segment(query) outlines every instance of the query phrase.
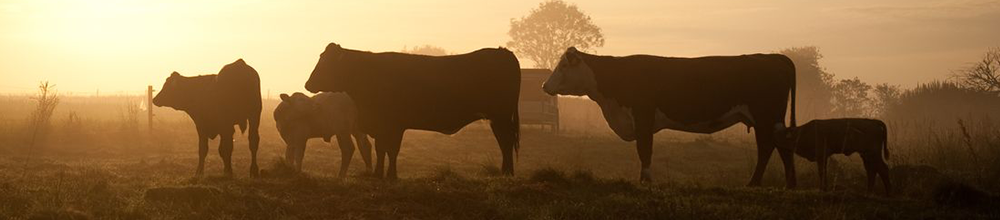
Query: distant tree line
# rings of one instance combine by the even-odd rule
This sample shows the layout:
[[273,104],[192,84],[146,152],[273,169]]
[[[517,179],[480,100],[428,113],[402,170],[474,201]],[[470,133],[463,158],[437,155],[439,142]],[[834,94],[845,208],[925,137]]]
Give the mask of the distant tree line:
[[819,64],[822,56],[817,46],[786,48],[778,52],[792,58],[797,70],[797,109],[806,119],[836,117],[867,117],[900,120],[926,120],[946,122],[954,121],[958,117],[996,117],[1000,110],[1000,54],[1000,48],[990,48],[980,60],[967,67],[954,72],[951,78],[918,85],[910,89],[903,89],[899,86],[885,83],[872,85],[857,78],[835,79],[835,74],[829,72]]

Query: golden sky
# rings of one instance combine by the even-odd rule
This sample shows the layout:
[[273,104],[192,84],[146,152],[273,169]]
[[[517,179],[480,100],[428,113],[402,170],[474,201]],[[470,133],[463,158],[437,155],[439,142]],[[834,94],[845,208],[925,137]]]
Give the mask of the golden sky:
[[[294,1],[228,0],[206,1],[178,0],[0,0],[0,93],[30,93],[38,81],[49,80],[61,91],[81,94],[129,92],[138,95],[148,84],[158,88],[171,71],[178,71],[185,75],[214,74],[225,64],[242,57],[261,74],[263,93],[303,91],[302,87],[327,42],[336,42],[347,48],[375,51],[397,51],[406,46],[435,45],[454,53],[465,53],[479,48],[500,46],[506,42],[510,19],[526,15],[540,1],[478,1],[456,0],[420,1]],[[1000,46],[1000,0],[928,1],[924,0],[764,1],[664,1],[660,0],[638,1],[582,0],[569,2],[577,5],[602,28],[606,39],[605,47],[596,49],[597,54],[624,55],[641,53],[668,56],[728,55],[775,51],[786,47],[816,45],[825,56],[821,64],[840,78],[858,77],[871,83],[893,83],[908,87],[918,83],[947,78],[951,72],[977,60],[988,47]],[[522,66],[531,66],[531,61],[521,60]]]

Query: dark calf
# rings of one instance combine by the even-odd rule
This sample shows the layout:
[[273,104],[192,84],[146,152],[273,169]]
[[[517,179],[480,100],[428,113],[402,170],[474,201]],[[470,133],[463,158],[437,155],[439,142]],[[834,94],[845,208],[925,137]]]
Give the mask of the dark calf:
[[888,159],[889,155],[887,147],[887,130],[885,125],[882,121],[873,119],[847,118],[843,119],[813,120],[793,130],[790,142],[796,154],[811,161],[817,162],[822,190],[828,190],[827,175],[827,162],[830,155],[837,154],[843,154],[849,156],[855,153],[859,153],[863,160],[864,166],[867,172],[869,191],[873,191],[876,176],[881,176],[887,195],[891,193],[891,186],[889,178],[888,167],[884,159]]
[[258,73],[241,59],[235,62],[224,66],[217,75],[206,75],[190,77],[185,77],[175,72],[170,75],[152,102],[155,106],[169,107],[186,112],[193,120],[198,134],[199,144],[199,164],[195,175],[202,176],[204,168],[204,162],[208,152],[208,141],[220,136],[219,153],[223,160],[225,175],[232,176],[232,169],[231,160],[233,149],[233,143],[234,125],[238,125],[241,132],[247,132],[251,156],[250,175],[255,178],[260,174],[256,160],[259,143],[259,133],[260,115],[262,107],[261,102],[259,78]]

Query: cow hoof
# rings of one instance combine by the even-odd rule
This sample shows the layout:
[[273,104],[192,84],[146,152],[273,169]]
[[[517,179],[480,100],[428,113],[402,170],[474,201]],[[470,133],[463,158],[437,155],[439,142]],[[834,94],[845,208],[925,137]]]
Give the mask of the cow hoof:
[[642,169],[640,173],[640,183],[648,183],[652,182],[651,173],[648,168],[644,168],[646,169]]

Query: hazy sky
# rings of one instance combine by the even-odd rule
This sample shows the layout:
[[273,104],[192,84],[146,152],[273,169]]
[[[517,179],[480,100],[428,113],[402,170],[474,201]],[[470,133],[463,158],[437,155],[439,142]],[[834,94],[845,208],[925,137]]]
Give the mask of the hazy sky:
[[[398,51],[404,47],[428,44],[442,47],[452,53],[464,53],[478,48],[505,45],[510,19],[525,15],[541,1],[479,1],[457,0],[421,1],[288,1],[88,0],[70,1],[48,0],[0,1],[0,93],[30,92],[39,81],[50,80],[62,91],[89,95],[99,89],[103,95],[126,91],[137,94],[150,84],[158,89],[172,70],[187,75],[214,74],[225,64],[242,57],[261,74],[263,92],[271,91],[274,98],[281,92],[304,91],[302,87],[326,43],[336,42],[347,48],[374,51]],[[952,71],[977,60],[988,47],[1000,46],[1000,1],[851,0],[833,1],[662,1],[621,1],[587,0],[569,2],[577,5],[602,28],[606,39],[605,47],[596,49],[598,54],[624,55],[641,53],[668,56],[726,55],[776,51],[782,48],[811,45],[818,46],[825,57],[820,63],[839,78],[856,77],[872,83],[893,83],[908,87],[936,79],[946,79]],[[531,61],[521,60],[522,66],[531,66]]]

